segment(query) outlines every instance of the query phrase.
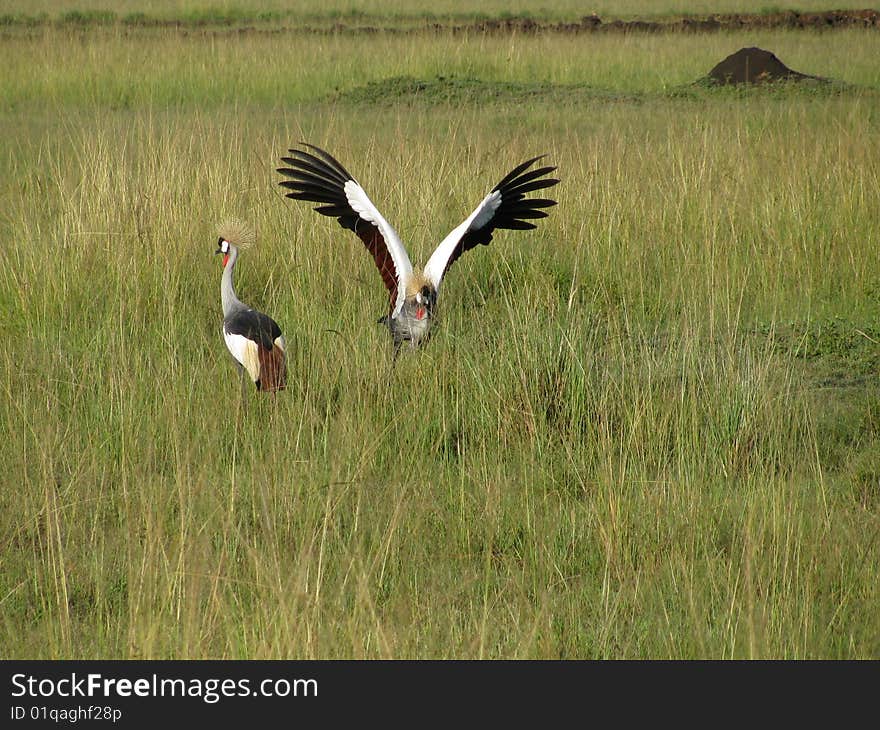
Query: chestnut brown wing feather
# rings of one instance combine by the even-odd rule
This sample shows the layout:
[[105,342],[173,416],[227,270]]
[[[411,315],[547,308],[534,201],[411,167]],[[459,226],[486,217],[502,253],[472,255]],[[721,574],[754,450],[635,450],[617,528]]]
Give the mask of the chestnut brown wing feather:
[[376,226],[369,224],[360,224],[355,231],[373,258],[389,294],[389,315],[394,308],[398,291],[398,282],[392,258],[381,233]]
[[289,150],[290,156],[281,158],[287,167],[278,168],[277,172],[289,179],[283,180],[278,184],[292,192],[286,193],[286,197],[321,204],[313,209],[326,216],[335,217],[341,226],[355,232],[371,255],[389,293],[390,311],[394,309],[398,294],[398,278],[392,254],[379,226],[363,217],[352,208],[345,190],[345,183],[354,179],[337,160],[328,153],[312,145],[307,145],[315,154],[295,149]]

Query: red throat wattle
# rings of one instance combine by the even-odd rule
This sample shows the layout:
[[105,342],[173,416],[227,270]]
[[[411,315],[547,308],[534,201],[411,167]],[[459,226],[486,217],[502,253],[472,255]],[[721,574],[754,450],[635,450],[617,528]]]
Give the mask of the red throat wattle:
[[426,312],[425,308],[421,307],[420,307],[416,309],[416,319],[421,320],[425,317],[426,313]]
[[228,254],[224,254],[223,258],[222,263],[223,268],[225,268],[228,262],[229,258],[229,254],[227,253]]

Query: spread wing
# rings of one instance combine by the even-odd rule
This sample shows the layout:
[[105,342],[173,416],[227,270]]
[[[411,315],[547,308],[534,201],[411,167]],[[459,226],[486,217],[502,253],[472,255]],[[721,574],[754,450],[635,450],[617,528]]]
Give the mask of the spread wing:
[[527,230],[537,228],[530,220],[547,217],[548,213],[543,210],[557,204],[555,200],[525,197],[527,193],[556,185],[560,180],[546,176],[557,168],[551,165],[528,171],[532,165],[544,156],[539,156],[520,164],[499,182],[472,213],[441,242],[428,261],[424,273],[438,290],[443,277],[451,265],[465,252],[479,244],[488,245],[496,229]]
[[321,203],[313,209],[324,215],[336,218],[340,225],[355,232],[370,253],[389,292],[391,310],[395,315],[403,305],[407,281],[412,273],[412,265],[398,235],[378,211],[362,188],[336,159],[324,150],[306,143],[301,143],[315,154],[297,149],[289,149],[291,156],[280,158],[288,167],[277,168],[277,172],[289,179],[281,181],[280,185],[291,191],[285,195],[289,198]]

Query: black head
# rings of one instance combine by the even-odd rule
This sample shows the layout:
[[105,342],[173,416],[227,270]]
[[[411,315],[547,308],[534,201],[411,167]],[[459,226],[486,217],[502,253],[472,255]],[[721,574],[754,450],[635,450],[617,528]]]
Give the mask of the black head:
[[416,293],[415,300],[418,305],[422,305],[431,310],[435,304],[436,298],[436,291],[426,284]]
[[430,285],[423,285],[416,293],[411,301],[415,309],[415,315],[417,319],[422,319],[427,316],[432,316],[434,306],[436,302],[436,292]]

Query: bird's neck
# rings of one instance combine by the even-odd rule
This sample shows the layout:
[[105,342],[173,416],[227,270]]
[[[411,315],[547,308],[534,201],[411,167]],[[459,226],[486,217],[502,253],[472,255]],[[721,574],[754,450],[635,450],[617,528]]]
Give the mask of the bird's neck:
[[221,280],[221,298],[224,317],[229,315],[230,313],[243,306],[236,296],[233,279],[233,274],[238,255],[238,249],[234,246],[230,246],[228,262],[224,268],[223,274]]

